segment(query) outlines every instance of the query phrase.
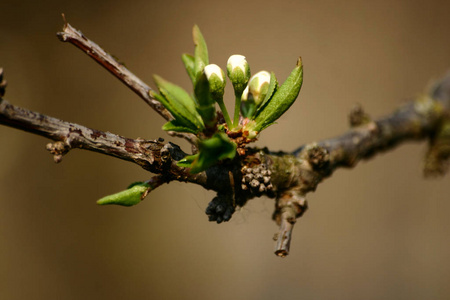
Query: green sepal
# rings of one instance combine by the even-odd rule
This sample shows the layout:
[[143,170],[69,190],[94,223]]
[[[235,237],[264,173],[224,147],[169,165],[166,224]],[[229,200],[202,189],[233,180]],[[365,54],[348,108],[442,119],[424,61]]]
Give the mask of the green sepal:
[[297,64],[297,65],[286,80],[275,93],[255,118],[255,125],[250,129],[259,132],[264,129],[273,124],[280,116],[286,112],[296,99],[302,86],[303,76],[303,70],[301,58],[299,58]]
[[132,206],[137,204],[142,201],[142,198],[145,192],[150,188],[149,184],[141,182],[133,184],[127,189],[118,193],[107,196],[102,198],[97,201],[97,204],[101,205],[105,205],[114,204],[124,206]]
[[242,93],[247,85],[248,82],[250,77],[250,70],[248,67],[248,71],[245,75],[244,72],[239,68],[235,68],[232,72],[228,71],[228,76],[230,80],[232,83],[235,94],[242,94]]
[[186,70],[192,82],[194,83],[195,79],[195,57],[189,54],[183,54],[182,57],[181,57],[184,64]]
[[163,105],[172,115],[175,119],[178,125],[181,126],[188,128],[197,132],[201,131],[201,130],[198,126],[194,124],[196,118],[187,116],[189,114],[186,108],[183,108],[176,104],[171,102],[166,98],[162,95],[156,93],[152,91],[150,91],[150,96],[151,96],[163,104]]
[[[208,52],[206,43],[202,34],[198,26],[194,24],[193,31],[193,40],[195,45],[194,58],[194,72],[195,76],[194,79],[197,80],[199,76],[200,73],[203,72],[204,67],[209,64]],[[194,82],[194,87],[196,84],[196,82]]]
[[191,166],[191,173],[198,173],[207,169],[212,166],[216,164],[220,161],[226,159],[231,159],[235,158],[237,145],[229,139],[227,135],[224,133],[217,132],[210,138],[199,142],[199,153],[198,157],[194,160]]
[[[224,92],[226,84],[226,80],[221,80],[218,75],[214,74],[212,74],[208,80],[209,84],[209,90],[211,94],[212,99],[216,102],[223,101]],[[224,74],[223,77],[225,79]]]
[[174,108],[183,113],[184,117],[194,124],[200,129],[204,127],[199,114],[197,113],[195,101],[184,89],[179,86],[168,81],[157,75],[154,75],[154,80],[160,92],[170,103]]
[[182,132],[186,132],[196,134],[200,131],[196,130],[195,130],[191,128],[183,126],[178,124],[176,120],[173,120],[166,123],[162,126],[162,129],[165,131]]
[[259,106],[256,112],[255,117],[258,116],[259,113],[264,110],[265,106],[267,105],[274,95],[278,87],[278,82],[274,73],[272,72],[271,71],[270,78],[270,82],[269,84],[267,93],[265,97]]

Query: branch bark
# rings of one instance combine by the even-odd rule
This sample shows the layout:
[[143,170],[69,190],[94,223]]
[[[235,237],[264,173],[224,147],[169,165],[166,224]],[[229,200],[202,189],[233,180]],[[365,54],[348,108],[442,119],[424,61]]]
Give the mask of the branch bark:
[[[350,115],[350,123],[355,127],[343,135],[316,143],[307,144],[294,151],[291,158],[288,154],[278,156],[268,155],[265,159],[270,162],[273,173],[279,176],[272,179],[274,184],[279,190],[274,218],[280,226],[280,231],[277,236],[275,254],[284,257],[289,253],[290,238],[294,223],[293,215],[301,216],[304,211],[301,206],[307,207],[306,203],[298,206],[299,200],[309,192],[314,191],[322,180],[332,175],[335,170],[341,167],[354,167],[360,160],[372,158],[375,154],[392,149],[403,142],[416,140],[429,139],[430,149],[425,160],[434,162],[425,164],[424,174],[443,175],[447,169],[443,166],[448,164],[450,153],[450,72],[432,88],[430,92],[406,104],[390,115],[373,121],[360,109],[355,111],[364,118],[359,118],[355,114]],[[282,175],[282,169],[289,170],[288,174]],[[295,192],[286,194],[286,190]],[[361,122],[355,122],[358,118]]]
[[43,136],[57,142],[53,145],[48,145],[47,149],[55,155],[55,161],[59,162],[64,154],[70,150],[76,148],[88,150],[116,157],[125,160],[133,162],[154,173],[161,173],[160,152],[164,145],[160,140],[153,140],[133,139],[127,138],[111,133],[88,128],[77,124],[64,121],[22,108],[15,106],[4,100],[0,100],[0,124],[9,126]]

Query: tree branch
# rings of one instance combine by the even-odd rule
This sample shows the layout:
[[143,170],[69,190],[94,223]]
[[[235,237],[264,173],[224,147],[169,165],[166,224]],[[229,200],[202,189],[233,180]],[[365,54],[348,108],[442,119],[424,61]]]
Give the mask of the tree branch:
[[[64,15],[63,14],[64,22],[63,31],[58,33],[57,36],[62,42],[69,42],[81,50],[107,70],[143,99],[147,104],[168,121],[172,120],[173,118],[169,111],[158,101],[149,95],[151,88],[145,83],[130,71],[121,63],[95,43],[89,39],[79,31],[66,22]],[[184,138],[194,145],[196,144],[197,139],[194,134],[184,133],[179,133],[171,132],[172,135]]]
[[[0,96],[0,124],[29,132],[51,139],[56,142],[47,144],[47,150],[53,155],[55,162],[59,163],[64,155],[74,148],[83,149],[111,156],[135,163],[150,172],[161,175],[159,181],[154,180],[151,182],[169,182],[173,180],[195,183],[200,185],[207,189],[213,189],[217,191],[225,189],[227,185],[222,185],[210,179],[216,177],[217,170],[208,173],[191,174],[187,168],[178,167],[176,163],[186,155],[179,146],[172,143],[163,143],[164,139],[150,140],[126,138],[112,133],[89,128],[82,125],[68,122],[13,105]],[[0,69],[0,83],[3,75]]]
[[[315,190],[318,184],[324,179],[330,176],[337,169],[341,167],[353,167],[361,160],[370,158],[378,153],[392,149],[403,142],[414,140],[430,139],[430,148],[425,161],[433,161],[425,165],[425,174],[442,175],[447,170],[442,165],[447,165],[450,153],[450,73],[434,86],[428,94],[406,104],[392,114],[373,122],[361,109],[354,110],[350,117],[350,123],[355,127],[343,135],[316,143],[307,144],[294,151],[291,155],[269,155],[264,159],[268,161],[273,173],[281,177],[272,177],[272,183],[279,189],[274,218],[280,226],[280,231],[276,239],[277,243],[275,253],[280,256],[286,256],[289,252],[290,238],[295,220],[294,216],[300,217],[307,206],[304,198],[307,193]],[[287,174],[282,175],[282,170],[289,170]],[[292,191],[287,195],[285,191]],[[354,122],[358,119],[362,122]]]
[[[357,116],[351,115],[353,128],[343,135],[316,143],[311,143],[303,146],[291,153],[279,152],[273,153],[265,149],[250,149],[245,156],[215,166],[198,174],[191,174],[188,169],[179,167],[175,164],[186,155],[177,145],[170,143],[164,144],[162,139],[156,140],[132,139],[74,124],[15,106],[0,98],[0,124],[23,130],[49,138],[57,142],[46,146],[53,155],[56,162],[61,161],[62,156],[74,148],[84,149],[112,156],[135,163],[152,173],[161,174],[155,180],[155,188],[163,183],[173,180],[195,183],[217,192],[219,196],[213,199],[207,209],[210,219],[219,223],[230,218],[236,205],[243,206],[247,200],[264,195],[277,198],[273,217],[280,226],[280,231],[276,238],[276,254],[283,257],[289,253],[292,230],[297,218],[303,214],[307,207],[306,194],[316,189],[318,184],[340,167],[354,167],[361,159],[368,159],[380,152],[392,149],[403,142],[428,138],[433,149],[429,154],[436,160],[435,167],[442,171],[441,165],[450,157],[450,133],[448,132],[450,115],[450,73],[432,89],[430,93],[405,105],[392,114],[375,121],[370,120],[367,116],[356,123]],[[6,84],[3,80],[2,94]],[[363,114],[360,108],[357,113]],[[4,75],[0,73],[1,80]]]
[[55,161],[59,162],[64,154],[65,154],[71,149],[78,148],[93,151],[136,163],[145,169],[155,173],[161,173],[160,152],[164,145],[160,140],[155,140],[131,139],[110,133],[88,128],[77,124],[64,121],[35,112],[15,106],[5,100],[1,100],[0,105],[0,124],[9,126],[43,136],[58,142],[53,145],[48,145],[47,149],[55,155]]
[[[198,174],[191,174],[188,169],[177,166],[177,162],[186,155],[177,145],[170,143],[164,144],[162,140],[131,139],[67,122],[12,105],[3,99],[6,83],[3,79],[3,73],[0,68],[0,124],[20,129],[52,139],[55,143],[48,144],[47,148],[54,156],[55,161],[59,162],[68,151],[75,148],[84,149],[112,156],[135,163],[147,170],[158,175],[149,181],[152,189],[172,180],[195,183],[217,192],[217,196],[211,201],[206,210],[210,220],[220,222],[229,220],[236,206],[243,206],[249,199],[264,195],[276,198],[275,211],[273,217],[280,226],[280,231],[276,238],[276,254],[283,257],[288,254],[293,228],[297,218],[301,216],[307,208],[306,194],[316,189],[319,183],[341,167],[353,167],[361,160],[370,158],[377,153],[392,149],[405,141],[429,139],[430,145],[426,160],[426,174],[443,174],[450,155],[450,73],[433,87],[429,93],[405,105],[390,115],[373,121],[360,108],[354,110],[350,116],[352,129],[341,136],[305,145],[290,153],[282,152],[273,153],[266,149],[249,149],[240,153],[232,160],[226,160]],[[62,32],[58,34],[60,40],[70,42],[82,50],[108,70],[141,97],[154,109],[168,121],[173,118],[161,104],[149,96],[149,87],[98,46],[66,23]],[[196,137],[189,134],[180,135],[195,145]]]

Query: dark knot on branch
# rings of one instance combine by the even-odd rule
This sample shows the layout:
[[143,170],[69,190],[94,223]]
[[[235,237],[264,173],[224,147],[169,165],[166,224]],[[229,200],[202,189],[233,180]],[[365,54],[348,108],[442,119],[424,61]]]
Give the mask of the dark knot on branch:
[[328,167],[330,162],[330,156],[328,150],[316,144],[311,144],[313,145],[310,145],[305,148],[307,155],[307,159],[314,171],[315,170],[322,170]]

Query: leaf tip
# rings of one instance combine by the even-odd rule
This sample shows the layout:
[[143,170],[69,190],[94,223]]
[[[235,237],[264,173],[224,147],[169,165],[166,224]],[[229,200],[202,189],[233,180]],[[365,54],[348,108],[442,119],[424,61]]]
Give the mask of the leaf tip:
[[196,44],[197,44],[198,38],[202,35],[199,27],[197,24],[194,24],[192,31],[193,39]]

